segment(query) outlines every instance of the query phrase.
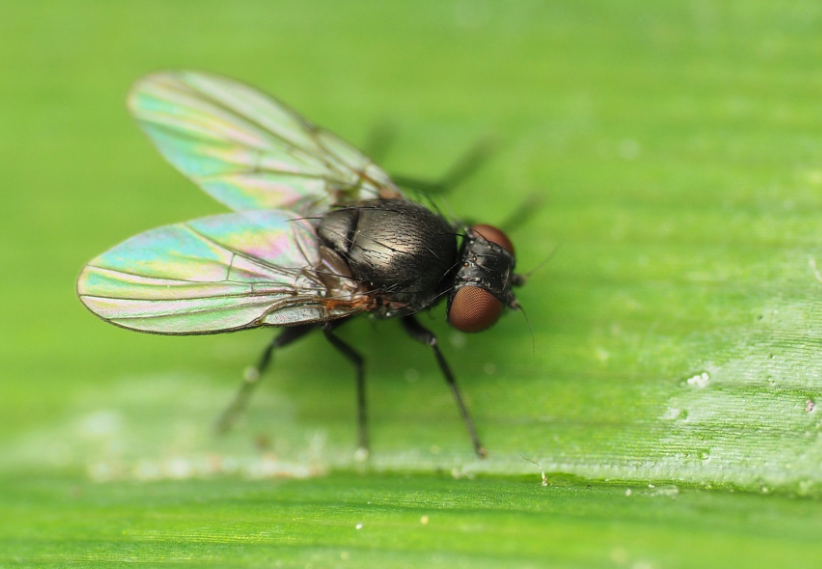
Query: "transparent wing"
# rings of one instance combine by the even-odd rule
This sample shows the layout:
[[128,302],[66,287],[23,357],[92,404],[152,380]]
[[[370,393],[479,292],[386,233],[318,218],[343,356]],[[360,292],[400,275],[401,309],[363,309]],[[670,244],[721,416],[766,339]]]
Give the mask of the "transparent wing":
[[167,160],[216,199],[236,211],[277,208],[293,210],[305,214],[326,212],[330,205],[380,197],[399,198],[403,196],[386,174],[353,146],[312,124],[283,104],[241,83],[225,78],[192,71],[166,71],[147,76],[136,83],[128,98],[129,109]]
[[333,291],[323,284],[330,280],[316,269],[322,266],[313,226],[303,220],[295,220],[292,213],[272,209],[219,215],[157,228],[131,238],[91,261],[80,274],[77,287],[80,299],[93,312],[105,320],[126,328],[155,333],[186,334],[222,332],[264,325],[287,325],[333,319],[363,311],[355,283]]

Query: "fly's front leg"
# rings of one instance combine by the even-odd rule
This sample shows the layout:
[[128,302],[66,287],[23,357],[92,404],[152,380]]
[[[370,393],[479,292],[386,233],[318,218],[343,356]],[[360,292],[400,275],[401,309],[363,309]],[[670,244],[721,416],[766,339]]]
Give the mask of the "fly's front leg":
[[323,332],[331,344],[347,359],[354,365],[356,374],[358,418],[358,458],[364,459],[368,456],[369,450],[367,419],[367,407],[364,368],[364,361],[361,355],[348,344],[334,334],[333,330],[346,320],[336,320],[327,322],[322,325]]
[[414,316],[405,316],[401,321],[404,329],[414,339],[431,347],[446,381],[450,387],[470,435],[476,453],[479,458],[483,458],[487,454],[477,435],[473,422],[463,400],[454,376],[439,348],[437,338],[432,332],[421,325]]
[[263,352],[257,365],[246,369],[244,375],[244,380],[231,403],[221,415],[215,425],[216,432],[220,434],[227,432],[235,422],[246,406],[253,392],[259,383],[262,375],[270,363],[275,348],[281,348],[299,339],[317,327],[313,324],[304,325],[284,328],[269,344]]

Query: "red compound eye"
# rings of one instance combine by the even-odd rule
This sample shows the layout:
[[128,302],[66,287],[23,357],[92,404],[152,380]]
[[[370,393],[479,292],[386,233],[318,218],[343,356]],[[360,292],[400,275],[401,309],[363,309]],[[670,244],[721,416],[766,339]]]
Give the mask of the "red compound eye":
[[472,225],[471,230],[488,241],[497,244],[514,256],[514,247],[510,240],[501,229],[486,224]]
[[479,332],[492,326],[500,317],[503,306],[501,301],[485,289],[474,286],[465,286],[457,291],[448,311],[448,321],[455,328],[463,332],[470,333]]

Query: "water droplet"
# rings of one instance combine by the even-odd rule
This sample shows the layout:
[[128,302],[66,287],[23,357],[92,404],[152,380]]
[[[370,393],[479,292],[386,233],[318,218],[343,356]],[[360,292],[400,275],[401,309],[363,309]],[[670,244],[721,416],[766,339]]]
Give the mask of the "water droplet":
[[694,376],[686,380],[686,384],[699,388],[706,388],[710,381],[710,375],[706,372],[701,372],[703,373]]
[[663,414],[660,418],[663,420],[674,420],[680,416],[680,410],[678,409],[669,407]]

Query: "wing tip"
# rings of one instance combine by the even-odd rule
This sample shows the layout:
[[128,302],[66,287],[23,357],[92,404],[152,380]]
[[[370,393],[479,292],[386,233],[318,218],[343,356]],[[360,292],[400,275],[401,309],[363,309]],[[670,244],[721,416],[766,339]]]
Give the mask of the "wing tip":
[[181,85],[187,83],[186,79],[196,76],[209,77],[212,75],[204,72],[188,69],[165,69],[155,71],[147,74],[136,80],[131,86],[126,97],[126,103],[128,108],[132,114],[136,114],[141,107],[140,102],[141,96],[145,94],[153,86],[167,86],[171,84]]
[[170,78],[174,78],[179,72],[176,70],[160,70],[143,76],[134,81],[130,87],[126,99],[127,107],[134,115],[140,106],[140,98],[145,92],[148,86],[165,82]]

